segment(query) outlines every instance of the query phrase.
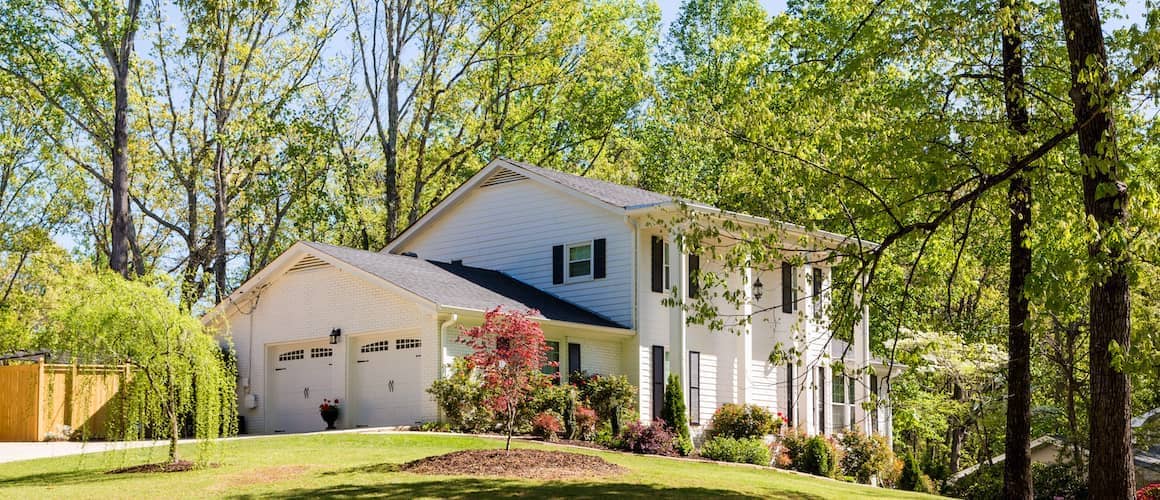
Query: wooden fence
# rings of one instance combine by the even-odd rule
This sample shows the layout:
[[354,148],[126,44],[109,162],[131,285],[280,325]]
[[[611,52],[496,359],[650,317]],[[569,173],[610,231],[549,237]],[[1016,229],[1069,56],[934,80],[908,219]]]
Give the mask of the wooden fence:
[[69,428],[74,435],[82,434],[88,438],[105,438],[105,426],[109,416],[109,404],[115,401],[129,372],[129,366],[48,364],[41,363],[0,366],[0,441],[43,441],[50,433],[59,435]]

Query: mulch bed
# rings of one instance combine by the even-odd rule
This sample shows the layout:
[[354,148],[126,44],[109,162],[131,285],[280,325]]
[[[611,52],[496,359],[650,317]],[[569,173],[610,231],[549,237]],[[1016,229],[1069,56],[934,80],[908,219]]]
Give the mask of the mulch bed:
[[133,466],[116,469],[108,472],[110,474],[137,473],[158,473],[181,472],[193,470],[197,466],[194,462],[182,460],[176,462],[154,463]]
[[402,465],[401,470],[414,473],[429,474],[492,476],[542,480],[584,478],[615,475],[627,472],[625,468],[608,462],[596,456],[556,451],[521,449],[507,450],[465,450],[418,460]]

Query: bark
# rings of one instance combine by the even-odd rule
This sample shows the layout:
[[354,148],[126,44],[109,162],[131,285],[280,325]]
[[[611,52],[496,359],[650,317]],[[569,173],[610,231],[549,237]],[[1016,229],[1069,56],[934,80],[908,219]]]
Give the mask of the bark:
[[113,138],[111,152],[112,168],[111,185],[112,211],[110,223],[110,248],[109,265],[112,270],[128,278],[131,274],[129,259],[132,229],[130,216],[128,166],[129,162],[128,143],[128,78],[140,4],[139,0],[129,0],[126,11],[127,23],[117,40],[104,44],[104,51],[113,73],[114,97]]
[[[1031,413],[1031,340],[1027,325],[1030,314],[1029,303],[1024,290],[1032,265],[1032,251],[1027,245],[1027,234],[1031,221],[1031,184],[1022,172],[1012,177],[1008,187],[1009,222],[1008,341],[1008,364],[1004,478],[1004,499],[1032,499],[1034,495],[1030,451]],[[1021,0],[1000,0],[1000,8],[1012,17],[1002,34],[1003,82],[1005,109],[1010,128],[1022,137],[1029,133],[1029,115],[1024,97],[1024,75],[1022,37],[1020,20]],[[1014,164],[1015,156],[1009,161]]]
[[[949,430],[949,470],[952,475],[959,471],[962,449],[962,445],[966,435],[966,429],[969,424],[970,418],[965,422],[957,420]],[[964,401],[964,392],[960,384],[954,383],[952,398],[956,401]]]
[[1133,498],[1135,483],[1131,437],[1131,389],[1128,375],[1114,366],[1117,353],[1127,353],[1130,341],[1129,254],[1126,247],[1128,189],[1121,177],[1113,116],[1108,105],[1112,88],[1107,69],[1107,55],[1102,32],[1102,24],[1095,0],[1059,0],[1072,80],[1071,98],[1078,127],[1077,136],[1080,156],[1084,166],[1082,182],[1085,214],[1096,223],[1099,234],[1089,245],[1089,258],[1099,266],[1089,291],[1089,359],[1090,369],[1089,490],[1092,498]]

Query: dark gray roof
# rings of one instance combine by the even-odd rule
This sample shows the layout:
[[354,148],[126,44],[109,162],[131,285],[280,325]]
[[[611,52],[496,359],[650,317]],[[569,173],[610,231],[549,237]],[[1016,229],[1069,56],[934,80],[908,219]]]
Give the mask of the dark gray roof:
[[372,252],[313,242],[302,242],[307,246],[380,278],[439,305],[485,311],[501,306],[509,310],[536,309],[545,319],[607,327],[626,328],[619,324],[572,303],[568,302],[497,271],[454,264],[429,261],[407,256]]
[[651,191],[571,174],[505,158],[500,158],[503,162],[525,169],[542,176],[556,183],[583,193],[615,206],[625,208],[651,205],[676,201],[674,197]]

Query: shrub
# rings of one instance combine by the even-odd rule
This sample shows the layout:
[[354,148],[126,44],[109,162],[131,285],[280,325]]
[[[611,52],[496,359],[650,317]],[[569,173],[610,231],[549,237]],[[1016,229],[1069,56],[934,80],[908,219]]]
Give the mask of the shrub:
[[576,395],[574,390],[569,390],[562,413],[564,429],[564,434],[567,439],[576,439],[578,432],[576,426]]
[[680,377],[676,374],[670,374],[665,391],[661,411],[660,420],[668,424],[668,429],[681,438],[689,439],[688,414],[684,400]]
[[543,412],[533,418],[532,423],[533,430],[536,435],[550,441],[556,440],[563,427],[559,416],[552,412]]
[[586,441],[592,441],[596,435],[596,427],[598,422],[598,418],[596,413],[593,409],[582,406],[575,408],[574,416],[576,434],[574,438]]
[[920,491],[924,487],[922,480],[923,474],[918,462],[914,457],[913,454],[908,452],[905,456],[904,461],[904,466],[898,484],[898,489],[909,491]]
[[832,478],[836,470],[837,454],[834,445],[823,436],[813,436],[806,441],[804,449],[800,453],[800,460],[794,459],[795,469],[807,473]]
[[595,443],[609,449],[626,449],[623,439],[613,434],[609,427],[605,426],[598,430],[593,440]]
[[895,458],[887,440],[881,436],[869,436],[856,430],[842,435],[839,442],[844,452],[840,462],[841,474],[853,477],[858,483],[869,484],[872,477],[885,478],[891,474]]
[[650,425],[646,425],[639,422],[634,422],[626,426],[621,437],[622,441],[621,445],[622,449],[642,454],[672,455],[674,451],[673,443],[674,437],[668,430],[663,421],[657,420]]
[[634,410],[637,392],[635,387],[629,382],[626,376],[594,376],[582,379],[582,383],[576,385],[582,401],[589,407],[595,410],[600,419],[610,423],[613,435],[619,435],[621,418]]
[[467,360],[456,358],[450,376],[435,381],[426,391],[433,395],[450,429],[461,432],[485,432],[494,428],[494,415],[490,407],[484,403],[484,391],[481,382],[475,377]]
[[780,422],[766,409],[757,405],[751,405],[726,404],[717,409],[711,421],[709,431],[713,437],[727,437],[737,439],[758,438],[768,434],[775,433]]
[[780,438],[777,443],[778,453],[776,460],[780,467],[795,470],[800,470],[801,459],[804,455],[806,445],[810,438],[805,432],[794,428],[789,428]]
[[730,437],[713,437],[704,443],[701,450],[701,455],[712,460],[768,466],[770,462],[770,454],[761,438],[749,438],[737,439]]
[[685,437],[677,435],[674,435],[673,446],[675,452],[681,456],[688,456],[695,451],[695,447],[690,437]]
[[[1089,498],[1085,474],[1077,470],[1073,465],[1064,463],[1054,464],[1032,463],[1032,473],[1036,499],[1049,500],[1058,498],[1069,499],[1078,499]],[[991,466],[983,465],[973,473],[947,485],[942,492],[947,495],[972,500],[982,500],[1002,497],[1004,471],[1001,463]]]

